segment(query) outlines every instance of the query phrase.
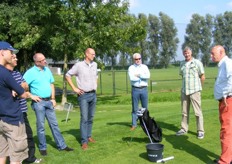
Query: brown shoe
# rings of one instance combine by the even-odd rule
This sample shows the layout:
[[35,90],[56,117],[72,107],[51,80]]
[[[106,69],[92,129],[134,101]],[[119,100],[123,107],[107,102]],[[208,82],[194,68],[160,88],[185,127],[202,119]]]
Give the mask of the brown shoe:
[[95,143],[96,141],[92,138],[90,138],[92,137],[88,138],[88,142]]
[[82,146],[82,150],[87,150],[88,148],[88,147],[87,143],[83,143]]
[[130,131],[134,131],[136,128],[137,127],[133,126],[130,128]]

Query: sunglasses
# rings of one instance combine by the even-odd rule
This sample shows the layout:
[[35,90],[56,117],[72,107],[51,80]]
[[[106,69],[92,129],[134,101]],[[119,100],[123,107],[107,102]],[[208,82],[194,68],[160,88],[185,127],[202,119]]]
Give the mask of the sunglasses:
[[133,60],[137,60],[135,61],[140,60],[141,60],[141,58],[136,58]]

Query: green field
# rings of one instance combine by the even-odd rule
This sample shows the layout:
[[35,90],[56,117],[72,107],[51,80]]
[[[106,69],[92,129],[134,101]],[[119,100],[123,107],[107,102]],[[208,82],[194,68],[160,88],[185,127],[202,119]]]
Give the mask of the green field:
[[[56,148],[53,137],[47,124],[46,125],[46,134],[48,146],[48,156],[43,158],[45,163],[54,164],[58,163],[77,164],[119,164],[137,164],[152,163],[147,159],[146,144],[150,142],[148,138],[139,126],[135,131],[130,131],[131,121],[131,106],[130,93],[113,95],[108,94],[104,95],[98,94],[98,101],[93,130],[93,137],[98,141],[94,144],[90,143],[88,151],[82,151],[80,144],[80,131],[79,127],[80,115],[79,109],[76,105],[76,95],[69,95],[68,100],[75,104],[75,106],[69,117],[69,121],[65,123],[66,111],[56,111],[60,129],[68,145],[76,150],[73,152],[59,152]],[[206,68],[206,80],[202,94],[202,101],[205,129],[205,138],[201,140],[197,139],[196,134],[196,126],[194,114],[191,109],[190,119],[189,132],[186,136],[175,136],[176,131],[180,129],[181,113],[180,106],[179,91],[158,92],[158,90],[164,90],[167,88],[162,88],[158,82],[155,86],[157,92],[149,93],[149,108],[150,114],[156,120],[163,130],[163,141],[161,142],[164,146],[163,157],[174,156],[174,159],[166,162],[172,164],[198,164],[212,163],[212,160],[219,157],[220,153],[219,131],[220,125],[218,119],[217,101],[213,100],[213,85],[217,70],[216,68]],[[171,69],[151,70],[152,78],[157,81],[161,80],[178,79],[178,69],[173,68]],[[30,109],[28,114],[34,133],[34,137],[37,141],[36,133],[35,116],[34,112]],[[120,87],[124,85],[123,77],[125,72],[120,75],[121,79],[116,85]],[[178,85],[170,83],[165,85],[171,88],[180,87],[181,84],[179,80]],[[56,84],[61,88],[62,82],[61,77],[56,76]],[[110,85],[111,81],[106,78],[103,85]],[[37,149],[37,157],[41,157]],[[57,97],[59,103],[61,97]]]

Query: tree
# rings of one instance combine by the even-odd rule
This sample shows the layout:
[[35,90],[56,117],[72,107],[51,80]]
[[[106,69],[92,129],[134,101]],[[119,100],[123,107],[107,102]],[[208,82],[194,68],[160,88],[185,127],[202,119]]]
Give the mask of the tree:
[[175,58],[176,55],[177,45],[179,41],[177,37],[177,28],[175,27],[173,19],[172,19],[165,14],[161,12],[159,13],[160,23],[160,53],[159,60],[160,64],[167,68],[171,60]]
[[232,40],[231,42],[232,34],[232,12],[225,12],[222,16],[222,14],[217,15],[214,22],[214,28],[213,32],[214,40],[214,44],[220,44],[224,46],[226,50],[228,55],[231,56],[232,54]]
[[155,67],[158,62],[159,43],[160,39],[159,30],[160,32],[160,25],[159,18],[157,16],[149,14],[148,19],[148,49],[150,56],[150,65],[152,65],[155,69]]
[[208,14],[204,17],[197,14],[193,14],[192,17],[192,18],[186,29],[185,43],[181,46],[183,47],[187,46],[186,45],[192,48],[193,52],[193,56],[196,58],[201,58],[204,65],[208,65],[209,61],[210,58],[208,54],[212,41],[212,25],[213,27],[212,20],[212,16],[211,16]]

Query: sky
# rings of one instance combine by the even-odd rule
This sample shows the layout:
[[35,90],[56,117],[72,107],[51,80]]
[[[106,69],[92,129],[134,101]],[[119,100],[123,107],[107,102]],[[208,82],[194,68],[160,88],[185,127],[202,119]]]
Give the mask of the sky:
[[178,30],[178,37],[180,41],[179,45],[178,46],[177,56],[176,60],[183,60],[184,58],[181,51],[181,45],[183,44],[185,31],[187,25],[190,21],[192,14],[198,14],[202,16],[206,16],[204,15],[209,14],[215,16],[219,14],[224,14],[224,12],[228,11],[232,11],[232,0],[129,0],[130,4],[130,8],[129,9],[130,13],[137,15],[140,13],[144,13],[148,16],[150,14],[154,15],[159,16],[159,12],[162,12],[166,14],[171,18],[173,19],[176,26]]

